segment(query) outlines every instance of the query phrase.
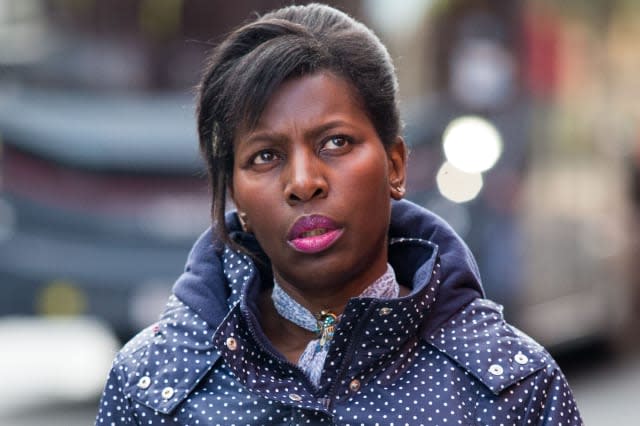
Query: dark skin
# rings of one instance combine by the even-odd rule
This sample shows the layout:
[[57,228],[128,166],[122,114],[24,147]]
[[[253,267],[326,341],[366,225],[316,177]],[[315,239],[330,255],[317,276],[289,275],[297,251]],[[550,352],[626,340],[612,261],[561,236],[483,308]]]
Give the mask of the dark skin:
[[[291,297],[315,314],[324,308],[341,315],[350,297],[355,297],[385,272],[387,265],[387,239],[391,210],[391,198],[402,198],[404,191],[406,148],[400,136],[390,147],[385,148],[353,88],[347,81],[328,72],[321,72],[287,81],[273,93],[255,129],[239,131],[234,142],[235,158],[231,193],[238,210],[246,215],[247,225],[269,257],[276,280]],[[281,317],[275,310],[268,289],[259,300],[261,326],[274,346],[292,363],[296,362],[309,341],[317,336]],[[321,216],[331,224],[313,229],[316,234],[329,235],[333,230],[337,236],[317,250],[310,252],[293,244],[291,234],[297,223],[312,215]],[[408,294],[408,289],[402,287],[401,295]]]

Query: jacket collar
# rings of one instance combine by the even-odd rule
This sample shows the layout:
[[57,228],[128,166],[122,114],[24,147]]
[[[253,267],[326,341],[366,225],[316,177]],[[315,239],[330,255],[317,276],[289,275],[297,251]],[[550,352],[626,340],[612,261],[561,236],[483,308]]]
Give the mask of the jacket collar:
[[[318,398],[331,393],[330,388],[343,377],[358,377],[363,383],[377,370],[374,365],[385,362],[396,362],[394,355],[424,328],[424,320],[435,300],[440,286],[438,248],[433,243],[415,238],[395,238],[390,243],[391,258],[403,259],[413,263],[413,290],[410,295],[393,299],[355,298],[349,301],[338,324],[327,356],[327,360],[319,387],[311,386],[303,372],[283,360],[261,331],[254,302],[264,285],[271,285],[261,281],[259,274],[245,274],[243,289],[239,300],[218,328],[214,336],[214,344],[239,381],[256,393],[270,399],[281,398],[285,403],[292,385],[304,401],[308,401],[307,409],[319,410]],[[225,262],[234,265],[234,270],[242,271],[245,267],[237,256],[232,256]],[[269,365],[271,377],[265,384],[260,381],[265,375],[264,365]],[[241,281],[240,277],[231,279]]]
[[[244,321],[251,310],[246,302],[239,302],[244,288],[247,292],[256,286],[249,283],[266,279],[270,272],[267,268],[257,266],[251,258],[215,242],[211,230],[207,230],[197,241],[189,255],[185,270],[174,286],[175,299],[154,329],[151,347],[141,347],[146,353],[144,360],[131,370],[125,386],[133,399],[161,412],[169,413],[188,395],[220,356],[230,356],[224,337],[233,319]],[[348,308],[352,310],[352,318],[360,319],[359,312],[373,314],[400,312],[404,309],[421,312],[409,316],[407,327],[414,327],[429,342],[436,342],[445,325],[464,306],[483,294],[476,264],[468,248],[441,218],[409,202],[401,201],[393,204],[390,237],[389,261],[395,269],[399,282],[412,287],[412,293],[407,297],[386,301],[370,300],[363,304],[354,302]],[[146,370],[156,365],[163,365],[165,354],[172,349],[170,341],[164,337],[179,332],[184,335],[185,330],[178,330],[181,323],[175,319],[188,310],[195,312],[202,321],[196,333],[187,333],[196,336],[182,350],[191,355],[202,368],[190,369],[187,377],[181,372],[175,396],[168,400],[162,399],[162,385],[172,373],[168,370],[160,381],[143,392],[137,385],[139,378],[147,374]],[[232,238],[244,246],[249,246],[260,254],[259,246],[251,236],[242,232],[235,213],[229,213],[227,219]],[[244,300],[251,301],[252,297],[246,292]],[[421,321],[428,311],[429,321]],[[174,366],[179,371],[186,371],[180,366]],[[344,341],[348,336],[336,336]],[[377,346],[386,346],[382,340]],[[371,332],[375,340],[379,335]],[[365,371],[359,364],[358,371]]]
[[[257,255],[258,262],[215,241],[211,228],[202,234],[190,252],[184,272],[174,286],[174,294],[214,328],[220,324],[230,308],[239,298],[243,284],[248,277],[247,272],[260,274],[265,281],[271,279],[270,270],[263,261],[265,257],[253,235],[243,233],[235,212],[229,212],[226,219],[231,238]],[[436,215],[408,201],[393,201],[389,234],[391,242],[401,240],[424,240],[438,249],[442,267],[437,308],[431,314],[435,325],[443,322],[465,305],[477,297],[483,296],[478,269],[470,250],[445,221]],[[389,259],[401,284],[411,286],[422,279],[415,266],[424,263],[415,258],[420,255],[407,250],[394,250],[393,243],[390,249]],[[241,262],[237,281],[227,280],[221,285],[220,278],[234,268],[234,262]],[[231,254],[235,254],[235,259],[230,259]]]

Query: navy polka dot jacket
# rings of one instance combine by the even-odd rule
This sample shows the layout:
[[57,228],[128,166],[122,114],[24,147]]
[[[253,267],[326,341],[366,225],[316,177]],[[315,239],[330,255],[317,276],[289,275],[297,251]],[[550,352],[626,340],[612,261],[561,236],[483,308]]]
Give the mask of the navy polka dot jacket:
[[[313,386],[302,371],[279,355],[262,332],[257,318],[256,297],[262,286],[271,283],[270,270],[244,255],[216,244],[208,231],[197,241],[161,319],[131,340],[116,356],[100,404],[96,425],[316,425],[578,425],[583,424],[567,382],[553,359],[541,346],[503,320],[501,307],[483,297],[477,267],[468,249],[446,223],[428,211],[406,201],[393,202],[389,257],[399,282],[413,289],[410,295],[390,300],[359,298],[350,300],[333,337],[319,385]],[[242,233],[234,213],[227,216],[234,240],[259,250],[251,236]]]

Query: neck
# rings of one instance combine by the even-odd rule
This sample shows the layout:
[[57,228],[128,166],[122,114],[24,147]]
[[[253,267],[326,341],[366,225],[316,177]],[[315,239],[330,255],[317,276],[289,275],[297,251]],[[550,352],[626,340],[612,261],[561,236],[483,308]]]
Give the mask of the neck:
[[[334,334],[335,328],[346,305],[346,299],[341,305],[335,301],[340,300],[334,292],[329,299],[322,299],[316,298],[313,302],[304,304],[304,294],[294,287],[291,295],[276,278],[271,293],[272,304],[264,296],[261,300],[261,322],[267,335],[276,348],[295,364],[304,353],[315,359],[316,355],[310,355],[307,345],[313,338],[316,343],[315,354],[325,354]],[[399,287],[392,269],[388,265],[386,271],[376,279],[354,294],[342,291],[341,295],[347,294],[348,298],[360,296],[386,299],[398,297],[399,293]],[[323,305],[319,300],[328,300]],[[295,299],[294,294],[299,298]]]
[[315,315],[323,310],[330,311],[338,315],[342,314],[349,300],[362,294],[365,289],[386,272],[387,264],[385,263],[375,270],[369,270],[367,275],[353,279],[349,282],[337,283],[329,287],[317,288],[311,288],[289,282],[275,271],[274,272],[275,280],[286,293],[293,299],[305,308]]
[[357,296],[360,292],[356,291],[340,294],[323,295],[302,293],[294,287],[284,284],[280,284],[283,290],[292,298],[305,308],[309,310],[311,313],[316,314],[324,310],[330,311],[340,315],[344,310],[349,299]]
[[275,308],[271,299],[271,289],[267,289],[261,294],[259,302],[260,316],[260,322],[265,334],[276,349],[285,356],[287,360],[295,365],[310,341],[316,337],[316,334],[298,326],[279,315]]

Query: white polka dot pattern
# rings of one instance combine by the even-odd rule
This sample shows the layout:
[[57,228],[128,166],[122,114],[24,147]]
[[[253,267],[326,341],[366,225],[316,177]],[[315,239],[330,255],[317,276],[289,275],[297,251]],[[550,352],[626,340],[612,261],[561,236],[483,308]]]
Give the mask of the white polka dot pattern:
[[[96,421],[97,425],[276,425],[284,424],[475,425],[582,425],[569,388],[561,372],[543,348],[504,322],[499,306],[480,298],[456,312],[445,324],[426,335],[433,305],[437,305],[441,285],[440,268],[437,252],[432,245],[424,243],[424,249],[432,254],[415,274],[414,291],[408,296],[391,300],[359,299],[348,303],[331,345],[319,386],[313,386],[299,368],[283,359],[270,344],[261,331],[252,302],[260,282],[249,258],[227,250],[223,256],[225,279],[231,289],[228,314],[216,330],[195,312],[173,296],[161,321],[141,333],[124,347],[117,356],[107,382]],[[406,243],[419,244],[415,239]]]

